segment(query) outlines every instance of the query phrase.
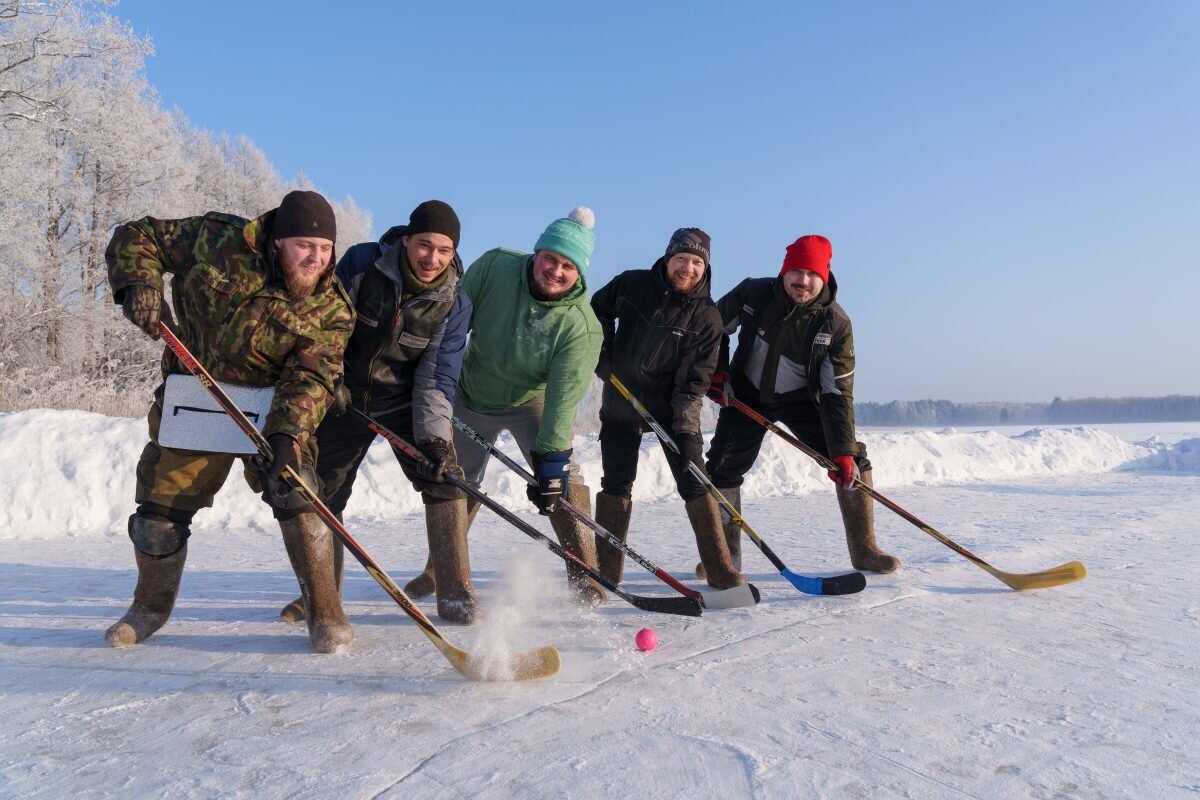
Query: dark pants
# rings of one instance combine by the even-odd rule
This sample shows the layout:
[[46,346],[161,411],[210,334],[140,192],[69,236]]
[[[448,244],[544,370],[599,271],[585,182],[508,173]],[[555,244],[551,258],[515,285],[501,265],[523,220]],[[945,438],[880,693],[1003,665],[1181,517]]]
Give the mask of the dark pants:
[[[642,428],[603,420],[599,436],[601,446],[603,474],[600,487],[607,494],[630,499],[637,473],[639,454],[643,433]],[[688,470],[686,461],[660,441],[665,456],[676,482],[678,492],[685,503],[706,495],[706,489]]]
[[[361,419],[349,413],[339,417],[328,413],[316,431],[318,448],[317,471],[323,485],[323,500],[334,513],[342,513],[347,505],[359,467],[376,435]],[[447,483],[433,483],[421,479],[414,470],[408,457],[393,447],[393,451],[405,475],[422,495],[423,503],[429,505],[463,497],[461,491]],[[411,408],[404,409],[375,417],[378,423],[414,446]]]
[[[745,474],[753,467],[758,455],[767,429],[734,407],[725,407],[720,410],[716,430],[707,455],[708,472],[718,489],[741,487]],[[831,457],[819,411],[811,402],[799,402],[782,405],[752,405],[754,409],[772,422],[780,422],[800,440],[814,450]],[[859,453],[855,458],[860,470],[865,472],[871,468],[864,445],[859,441]]]

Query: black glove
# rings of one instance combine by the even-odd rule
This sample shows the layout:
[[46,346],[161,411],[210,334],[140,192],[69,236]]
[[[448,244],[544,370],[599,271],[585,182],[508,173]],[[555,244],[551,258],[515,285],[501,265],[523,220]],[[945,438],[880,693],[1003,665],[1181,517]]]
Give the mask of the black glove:
[[275,433],[268,437],[268,443],[272,452],[269,464],[261,454],[254,459],[256,465],[269,481],[279,481],[286,468],[290,466],[294,469],[298,469],[300,462],[299,444],[292,437],[282,433]]
[[694,463],[703,468],[703,440],[699,433],[688,431],[677,431],[674,435],[674,439],[686,468],[686,462]]
[[332,416],[337,417],[343,416],[349,409],[352,405],[352,399],[350,391],[340,378],[335,385],[329,407],[327,413]]
[[426,458],[425,462],[416,462],[415,469],[419,476],[427,481],[438,483],[444,482],[444,475],[448,470],[453,471],[455,462],[450,452],[450,446],[445,440],[437,437],[418,444],[417,447]]
[[534,477],[538,480],[536,486],[530,485],[527,489],[527,496],[537,506],[540,514],[549,515],[557,511],[559,498],[568,492],[569,484],[568,468],[573,450],[569,450],[542,454],[536,452],[532,453]]
[[[122,299],[122,310],[125,317],[156,341],[160,338],[159,323],[166,305],[160,291],[152,287],[144,285],[131,285],[125,289]],[[166,313],[166,319],[170,321],[169,309]]]
[[[267,438],[272,451],[271,460],[268,464],[261,455],[255,457],[254,462],[265,478],[265,500],[274,507],[284,510],[296,510],[306,507],[306,502],[281,476],[289,466],[306,480],[315,477],[311,470],[301,471],[299,446],[295,439],[283,433],[276,433]],[[310,482],[310,488],[319,493],[320,488]]]

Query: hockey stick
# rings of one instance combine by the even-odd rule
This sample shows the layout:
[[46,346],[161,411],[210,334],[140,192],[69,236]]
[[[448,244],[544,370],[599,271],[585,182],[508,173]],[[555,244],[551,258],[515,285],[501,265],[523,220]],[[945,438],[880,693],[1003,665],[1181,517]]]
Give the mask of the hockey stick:
[[[598,583],[639,609],[652,612],[694,616],[700,616],[702,612],[699,601],[686,597],[650,597],[631,594],[622,590],[609,579],[563,548],[466,480],[448,472],[443,477],[446,482],[463,491],[566,561],[572,562]],[[385,439],[407,457],[420,463],[429,463],[427,458],[412,445],[355,407],[347,410],[365,423],[367,427]]]
[[[705,609],[721,609],[752,606],[760,601],[759,591],[751,583],[723,590],[698,591],[684,585],[660,567],[651,562],[563,497],[559,502],[565,509],[599,536],[684,596],[698,600]],[[454,417],[452,421],[457,429],[520,476],[530,485],[537,485],[537,480],[524,467],[502,452],[458,417]]]
[[[1017,590],[1045,588],[1074,583],[1087,577],[1086,567],[1079,561],[1073,561],[1045,570],[1029,573],[1013,573],[999,570],[933,528],[923,521],[857,478],[855,484],[857,490],[866,492],[870,496],[941,543],[963,556],[1011,588]],[[750,418],[815,460],[823,468],[831,471],[839,469],[832,461],[787,432],[735,397],[731,397],[730,404]]]
[[[548,646],[512,656],[505,665],[496,665],[484,657],[476,657],[452,644],[412,602],[368,553],[356,542],[314,491],[307,485],[296,471],[288,466],[283,475],[285,481],[306,500],[367,571],[395,601],[459,673],[470,680],[526,680],[551,676],[558,672],[561,658],[554,647]],[[238,426],[254,443],[261,456],[269,460],[273,454],[268,442],[180,340],[177,335],[166,323],[160,322],[159,330],[166,344]]]
[[[688,462],[686,466],[694,478],[706,488],[733,523],[737,524],[784,577],[801,592],[820,595],[840,595],[857,593],[865,589],[865,577],[857,571],[829,577],[799,575],[790,570],[724,496],[696,464]],[[674,440],[654,419],[645,407],[614,374],[610,374],[609,381],[631,403],[637,412],[659,437],[661,441],[675,453],[681,455]]]

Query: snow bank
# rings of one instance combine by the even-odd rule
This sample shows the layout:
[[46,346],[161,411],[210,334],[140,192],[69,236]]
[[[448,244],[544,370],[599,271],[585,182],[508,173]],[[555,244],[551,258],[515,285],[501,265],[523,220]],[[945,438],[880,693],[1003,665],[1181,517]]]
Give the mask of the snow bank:
[[[0,538],[19,539],[122,533],[133,506],[133,481],[138,458],[147,436],[145,421],[74,411],[35,410],[0,414]],[[1134,444],[1097,429],[1078,427],[1061,429],[1039,428],[1011,437],[992,432],[931,431],[860,433],[875,467],[876,486],[881,487],[1003,481],[1022,478],[1128,470],[1200,470],[1200,437],[1167,444],[1154,439]],[[421,510],[419,495],[412,491],[386,445],[378,441],[363,464],[348,511],[350,518],[387,519]],[[745,490],[746,497],[785,496],[829,488],[827,479],[808,457],[768,434],[762,454]],[[204,525],[249,530],[275,530],[269,509],[251,492],[236,468],[212,509],[201,513]],[[640,502],[674,498],[674,484],[657,444],[649,434],[643,441],[635,499]],[[514,507],[525,509],[524,483],[498,463],[491,464],[484,487],[489,494]],[[600,451],[595,435],[577,437],[576,455],[593,490],[600,486]],[[517,456],[513,442],[506,435],[499,444],[507,453]]]

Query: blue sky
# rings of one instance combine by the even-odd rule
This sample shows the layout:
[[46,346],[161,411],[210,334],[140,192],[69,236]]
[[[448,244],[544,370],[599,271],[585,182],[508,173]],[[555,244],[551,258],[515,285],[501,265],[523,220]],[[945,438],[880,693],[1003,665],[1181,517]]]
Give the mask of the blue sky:
[[650,267],[677,226],[701,226],[713,236],[714,296],[746,277],[776,275],[787,243],[808,232],[831,238],[841,301],[854,322],[858,360],[856,399],[1047,400],[1058,397],[1200,394],[1200,282],[1196,238],[1200,231],[1200,2],[639,3],[169,2],[124,0],[113,11],[157,46],[147,73],[168,106],[179,106],[199,127],[249,136],[286,177],[303,171],[328,195],[353,197],[373,213],[378,234],[430,196],[451,202],[464,222],[460,252],[468,263],[492,246],[529,249],[546,224],[579,203],[596,210],[597,247],[587,279],[594,290],[622,270]]

